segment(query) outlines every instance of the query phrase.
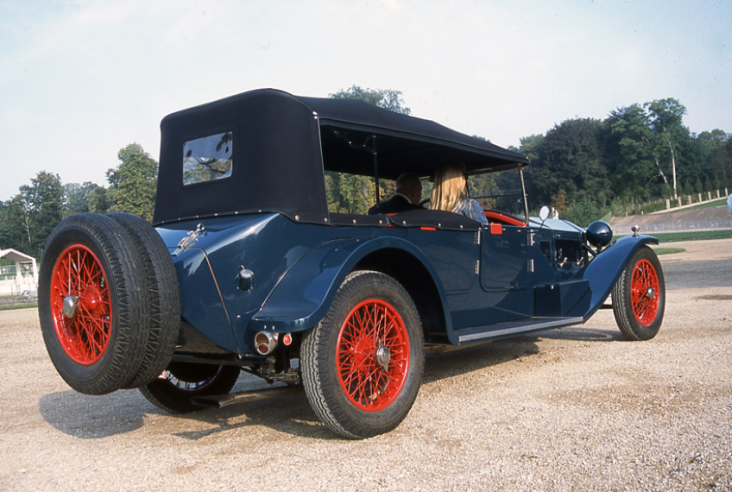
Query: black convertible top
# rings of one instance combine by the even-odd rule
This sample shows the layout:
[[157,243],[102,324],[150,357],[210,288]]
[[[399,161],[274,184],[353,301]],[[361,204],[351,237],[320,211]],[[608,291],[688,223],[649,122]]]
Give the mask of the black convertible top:
[[[389,111],[361,101],[353,100],[300,97],[275,89],[263,89],[244,93],[171,114],[163,119],[158,187],[154,220],[156,224],[177,220],[219,214],[246,213],[264,211],[282,213],[296,220],[321,223],[329,221],[323,170],[374,176],[378,165],[378,177],[394,179],[403,172],[410,171],[424,177],[431,176],[438,165],[451,161],[465,163],[468,174],[527,165],[528,158],[482,140],[459,133],[434,122]],[[233,170],[229,178],[184,186],[183,181],[183,149],[185,142],[223,132],[233,132]]]

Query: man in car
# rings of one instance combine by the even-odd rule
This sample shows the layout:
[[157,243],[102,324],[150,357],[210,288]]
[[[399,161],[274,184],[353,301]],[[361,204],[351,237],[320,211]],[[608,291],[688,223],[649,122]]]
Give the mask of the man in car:
[[370,208],[368,214],[372,215],[377,214],[386,214],[403,212],[409,210],[422,208],[419,204],[421,199],[422,187],[421,181],[417,175],[413,173],[403,173],[398,178],[396,182],[395,193],[390,199]]

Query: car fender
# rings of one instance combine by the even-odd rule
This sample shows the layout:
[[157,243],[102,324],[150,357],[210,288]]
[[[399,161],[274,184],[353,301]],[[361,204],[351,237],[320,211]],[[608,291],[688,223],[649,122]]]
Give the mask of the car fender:
[[583,317],[586,322],[603,304],[618,280],[621,274],[635,253],[643,246],[649,244],[659,244],[655,237],[642,235],[637,237],[631,236],[626,236],[619,239],[611,246],[596,256],[589,264],[583,274],[583,280],[588,280],[591,293],[590,307]]
[[[412,255],[422,264],[434,283],[443,306],[446,306],[446,297],[438,276],[426,256],[414,245],[403,239],[395,237],[380,237],[382,238],[357,239],[351,238],[334,240],[320,245],[302,256],[281,278],[258,312],[252,316],[247,328],[250,333],[264,330],[279,333],[304,331],[313,327],[325,316],[340,286],[346,277],[363,258],[377,251],[387,249],[396,249],[404,251]],[[449,317],[445,315],[445,326],[449,333],[452,325]]]

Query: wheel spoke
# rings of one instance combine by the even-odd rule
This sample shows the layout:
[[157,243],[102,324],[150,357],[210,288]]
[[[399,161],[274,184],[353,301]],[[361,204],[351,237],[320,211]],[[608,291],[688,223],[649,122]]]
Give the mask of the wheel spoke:
[[[359,304],[350,312],[343,324],[339,338],[337,353],[338,373],[343,390],[354,405],[366,411],[378,411],[391,404],[398,395],[406,379],[409,358],[407,330],[397,311],[387,302],[376,299],[370,299]],[[389,350],[387,370],[376,359],[376,351],[383,347]]]
[[658,277],[654,267],[648,260],[641,260],[635,266],[631,280],[631,307],[636,318],[642,325],[646,326],[652,323],[655,318],[658,311],[659,301],[659,286]]
[[[51,307],[58,337],[66,353],[73,361],[83,365],[91,365],[98,361],[104,354],[109,342],[112,314],[111,296],[105,280],[106,276],[99,260],[89,248],[78,244],[69,247],[60,255],[52,275],[51,296]],[[65,296],[74,296],[80,305],[73,312],[65,315],[63,309]]]

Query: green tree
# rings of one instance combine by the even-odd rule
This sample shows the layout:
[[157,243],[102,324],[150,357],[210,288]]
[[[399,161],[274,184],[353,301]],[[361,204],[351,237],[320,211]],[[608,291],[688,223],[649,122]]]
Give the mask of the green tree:
[[32,244],[30,226],[30,219],[26,205],[22,195],[19,194],[5,202],[0,202],[0,249],[12,248],[30,254]]
[[612,187],[615,194],[627,198],[637,195],[646,195],[648,187],[656,183],[659,178],[668,187],[668,181],[655,153],[654,137],[646,111],[636,103],[630,106],[612,111],[604,123],[605,127],[604,135],[606,162],[611,177]]
[[95,213],[106,213],[110,207],[108,199],[108,190],[101,186],[97,186],[90,191],[87,195],[87,204],[90,212]]
[[677,167],[679,148],[689,140],[689,130],[681,124],[687,109],[674,98],[667,98],[643,104],[647,110],[651,129],[655,137],[655,141],[657,165],[660,169],[662,165],[670,167],[672,172],[673,196],[677,198]]
[[544,138],[544,134],[536,134],[520,138],[520,146],[517,150],[518,152],[527,156],[531,162],[538,160],[538,149],[541,143]]
[[376,89],[362,88],[356,85],[352,85],[349,89],[344,90],[342,89],[328,96],[333,99],[345,99],[360,100],[397,113],[409,115],[411,112],[410,108],[404,106],[404,102],[402,96],[402,92],[389,89]]
[[708,141],[708,152],[705,156],[708,163],[709,161],[709,171],[714,177],[715,182],[719,183],[718,187],[728,186],[732,181],[732,136],[718,129],[711,132],[703,132],[696,140],[700,140],[704,139]]
[[24,185],[20,187],[20,193],[25,206],[27,221],[26,228],[29,232],[29,254],[39,258],[42,253],[43,247],[48,236],[56,225],[63,219],[63,187],[59,175],[42,171],[37,174],[36,178],[31,179],[31,185]]
[[109,192],[110,210],[118,212],[127,212],[141,217],[148,221],[152,221],[157,184],[158,164],[139,144],[133,143],[120,150],[117,157],[121,162],[118,167],[107,171],[107,177],[110,184]]
[[92,182],[84,182],[83,184],[71,183],[64,185],[64,218],[76,214],[90,212],[104,213],[107,211],[106,200],[104,208],[101,211],[97,201],[100,189],[104,195],[104,188]]
[[566,193],[568,201],[587,199],[604,206],[610,200],[609,182],[599,139],[602,122],[592,119],[575,119],[564,121],[549,131],[536,147],[536,158],[528,173],[530,175],[529,186],[532,199],[532,208],[536,208],[540,205],[550,203],[552,199],[562,188]]

